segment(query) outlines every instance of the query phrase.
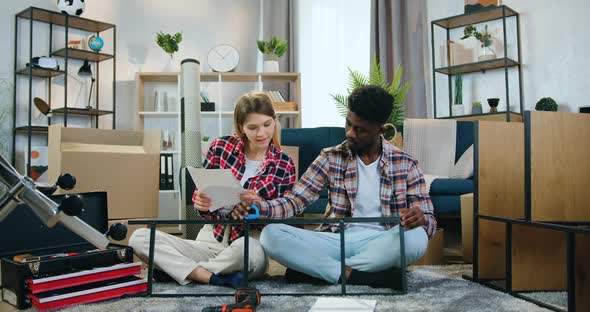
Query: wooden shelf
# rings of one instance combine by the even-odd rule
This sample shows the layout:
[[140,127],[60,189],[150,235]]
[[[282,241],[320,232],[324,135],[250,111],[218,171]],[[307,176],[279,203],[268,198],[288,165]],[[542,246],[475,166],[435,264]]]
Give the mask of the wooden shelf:
[[499,58],[497,59],[489,60],[480,62],[470,63],[457,65],[435,69],[436,72],[448,75],[452,75],[470,73],[496,69],[510,67],[519,66],[519,63],[509,58]]
[[[507,121],[506,114],[505,110],[500,112],[486,113],[479,114],[465,115],[448,117],[437,117],[437,119],[452,119],[464,121],[473,121],[477,120],[494,121]],[[522,122],[523,118],[522,113],[510,112],[510,122]]]
[[480,23],[484,22],[503,18],[503,11],[505,10],[506,17],[515,16],[519,14],[507,6],[503,5],[502,6],[480,11],[467,14],[463,14],[441,19],[433,21],[431,22],[434,24],[447,29],[451,29],[466,26]]
[[[48,69],[37,68],[33,68],[32,71],[32,76],[37,77],[41,77],[46,78],[59,76],[65,74],[65,71]],[[24,68],[17,71],[16,74],[20,75],[24,75],[28,76],[29,74],[29,68],[27,67],[28,68]]]
[[15,130],[18,133],[24,133],[29,131],[29,127],[31,130],[31,132],[36,133],[48,133],[48,126],[19,126],[21,127],[16,127]]
[[26,19],[33,19],[34,21],[38,21],[66,27],[65,26],[67,17],[68,22],[68,27],[72,29],[77,29],[90,32],[101,32],[115,27],[115,25],[113,24],[101,22],[79,17],[66,15],[59,12],[52,11],[35,7],[30,7],[17,14],[18,17]]
[[178,117],[180,113],[176,112],[164,112],[144,111],[140,111],[139,114],[142,117],[166,117],[171,118]]
[[114,57],[113,55],[84,50],[79,49],[67,48],[62,48],[51,53],[52,56],[56,56],[65,57],[66,51],[67,49],[68,53],[68,58],[73,59],[86,60],[96,62],[104,61],[110,59]]
[[99,116],[111,114],[113,113],[113,111],[101,110],[94,109],[76,108],[72,108],[70,107],[66,108],[62,107],[62,108],[53,109],[52,108],[51,113],[56,114],[65,114],[67,111],[68,115],[71,115],[92,116]]

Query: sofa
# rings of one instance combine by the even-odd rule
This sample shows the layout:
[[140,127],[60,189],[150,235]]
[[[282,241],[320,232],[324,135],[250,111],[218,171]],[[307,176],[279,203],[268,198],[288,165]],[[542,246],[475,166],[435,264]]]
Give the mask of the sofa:
[[[340,144],[345,140],[345,135],[344,128],[340,127],[318,127],[316,128],[291,128],[283,129],[281,133],[281,144],[288,146],[295,146],[299,147],[299,159],[298,164],[300,178],[323,148]],[[430,194],[434,207],[436,215],[440,217],[455,217],[460,218],[460,196],[468,193],[472,193],[474,189],[473,178],[467,179],[436,179],[431,183]],[[463,154],[473,143],[473,121],[457,121],[455,162],[457,162]],[[305,214],[310,213],[319,214],[324,213],[328,200],[328,194],[326,189],[320,196],[318,200],[305,210]]]

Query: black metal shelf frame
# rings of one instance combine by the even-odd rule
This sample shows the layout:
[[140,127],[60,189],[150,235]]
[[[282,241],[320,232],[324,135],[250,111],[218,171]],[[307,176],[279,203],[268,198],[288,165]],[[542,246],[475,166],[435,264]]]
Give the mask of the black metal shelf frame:
[[[433,108],[434,118],[441,118],[442,116],[437,116],[437,100],[436,73],[447,75],[448,83],[448,90],[449,116],[443,117],[450,118],[463,116],[453,116],[452,111],[452,75],[472,73],[489,70],[504,69],[506,105],[506,121],[510,121],[510,113],[523,114],[524,108],[522,88],[521,48],[519,14],[515,11],[505,5],[495,7],[476,12],[435,20],[431,22],[431,50],[433,86]],[[502,25],[504,57],[492,60],[437,68],[435,62],[435,25],[440,27],[446,30],[446,37],[447,43],[450,39],[450,30],[469,25],[475,24],[502,19]],[[518,83],[520,108],[520,112],[510,112],[510,92],[508,78],[508,69],[512,67],[516,67],[518,71]],[[507,57],[507,32],[506,19],[510,17],[516,18],[517,61]]]
[[[232,220],[207,220],[203,219],[195,220],[129,220],[128,225],[146,225],[150,232],[150,243],[148,257],[148,284],[146,293],[135,295],[131,295],[128,297],[159,297],[164,298],[175,297],[226,296],[234,296],[234,293],[198,293],[166,294],[162,293],[154,294],[152,291],[152,282],[154,263],[156,226],[161,225],[200,224],[243,224],[245,232],[244,237],[249,238],[250,225],[263,224],[271,224],[275,223],[297,225],[331,223],[338,223],[341,229],[345,229],[345,224],[352,223],[378,222],[381,223],[400,223],[400,217],[374,217],[372,218],[306,218],[272,219]],[[354,296],[369,295],[400,295],[407,294],[407,275],[405,271],[407,266],[405,258],[405,247],[404,228],[399,225],[400,248],[401,290],[392,289],[387,292],[378,292],[374,293],[364,292],[353,293],[346,290],[346,281],[344,278],[340,283],[341,287],[341,291],[336,293],[310,293],[306,292],[296,293],[264,293],[263,296],[283,296],[287,295],[292,296],[343,296],[350,295]],[[244,262],[243,271],[244,277],[242,287],[247,287],[249,282],[248,276],[249,258],[249,239],[244,239]],[[339,231],[340,237],[340,241],[341,275],[345,276],[345,230]]]
[[[18,133],[27,135],[27,142],[28,150],[31,150],[32,135],[36,133],[47,134],[47,126],[32,125],[33,95],[32,89],[33,77],[47,79],[48,83],[48,103],[51,108],[52,78],[64,75],[64,106],[51,112],[58,114],[63,114],[64,127],[68,127],[68,115],[87,116],[95,118],[95,127],[99,129],[99,116],[112,114],[112,129],[116,129],[116,25],[74,16],[35,7],[29,7],[15,15],[14,34],[14,78],[13,99],[14,103],[13,116],[13,135],[12,162],[14,166],[16,159],[16,139]],[[49,24],[49,40],[48,55],[63,57],[64,61],[64,70],[41,69],[30,66],[18,69],[18,31],[19,19],[26,19],[29,23],[29,36],[28,63],[32,65],[33,53],[33,24],[37,22]],[[84,109],[68,107],[68,59],[88,60],[95,63],[96,94],[95,99],[95,109]],[[77,49],[67,48],[69,39],[69,33],[71,29],[95,33],[97,35],[104,31],[113,30],[113,55]],[[99,105],[100,86],[99,81],[100,70],[99,63],[112,58],[112,69],[113,73],[112,82],[112,111],[100,110]],[[18,75],[28,76],[28,121],[25,125],[17,126],[17,85]],[[53,26],[64,26],[64,48],[52,52],[53,32]],[[31,161],[29,152],[27,162],[26,175],[30,175]],[[48,126],[51,125],[51,117],[48,117]]]

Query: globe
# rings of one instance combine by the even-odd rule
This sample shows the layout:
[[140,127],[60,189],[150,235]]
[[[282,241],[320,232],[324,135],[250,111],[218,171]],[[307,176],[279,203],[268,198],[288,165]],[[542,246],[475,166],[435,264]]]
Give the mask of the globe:
[[104,42],[102,38],[98,36],[94,35],[90,37],[88,41],[88,45],[90,49],[96,52],[98,52],[103,48],[104,44]]

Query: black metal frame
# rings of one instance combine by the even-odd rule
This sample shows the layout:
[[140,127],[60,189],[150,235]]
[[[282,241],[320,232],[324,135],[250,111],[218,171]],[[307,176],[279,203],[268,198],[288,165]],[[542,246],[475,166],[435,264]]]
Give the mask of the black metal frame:
[[[447,69],[456,68],[467,64],[452,66],[448,63],[447,67],[436,68],[435,59],[435,31],[434,24],[446,30],[447,43],[450,39],[450,30],[465,26],[467,25],[459,25],[454,27],[448,26],[442,26],[452,20],[456,20],[463,19],[468,16],[475,16],[482,13],[482,11],[494,11],[501,10],[501,17],[482,17],[474,23],[481,23],[489,21],[502,19],[503,42],[507,43],[507,34],[506,19],[513,16],[516,18],[516,26],[517,54],[518,60],[514,61],[508,58],[507,44],[504,44],[504,52],[503,65],[488,69],[484,67],[491,61],[482,61],[469,64],[472,65],[478,64],[482,66],[479,70],[483,73],[487,70],[491,70],[497,68],[503,68],[505,73],[506,111],[500,113],[505,113],[506,117],[506,121],[510,122],[510,114],[514,113],[522,115],[524,111],[522,84],[521,51],[519,16],[517,12],[505,5],[500,5],[502,6],[489,8],[475,12],[450,17],[431,21],[431,62],[433,82],[433,108],[434,118],[446,118],[469,117],[485,115],[493,115],[499,113],[486,113],[469,115],[453,116],[452,109],[452,74],[447,74],[448,80],[449,116],[437,116],[437,99],[436,76],[437,72],[443,74],[442,69]],[[515,66],[518,68],[519,90],[520,112],[511,112],[510,107],[509,87],[508,76],[508,69]],[[476,70],[459,70],[458,74],[464,74],[473,72]]]
[[[234,293],[199,293],[167,294],[154,294],[152,290],[153,268],[156,225],[205,224],[243,224],[245,231],[245,237],[249,237],[250,225],[257,224],[269,224],[278,223],[294,225],[298,225],[327,223],[339,223],[341,230],[348,223],[380,222],[389,223],[400,223],[400,217],[381,217],[379,218],[335,218],[331,219],[319,218],[309,218],[273,219],[233,220],[128,220],[129,225],[147,225],[150,230],[150,243],[148,259],[148,284],[146,293],[135,296],[162,297],[174,297],[225,296],[234,296]],[[341,282],[341,292],[335,293],[264,293],[265,296],[329,296],[340,295],[344,296],[349,295],[353,296],[370,295],[402,295],[407,293],[407,284],[405,252],[404,228],[399,225],[401,258],[401,279],[402,289],[389,292],[360,292],[352,293],[346,291],[346,282],[343,278]],[[249,239],[244,239],[244,267],[243,272],[244,276],[243,287],[248,286],[249,248]],[[344,247],[345,237],[345,231],[340,230],[341,260],[341,275],[345,276],[345,251]]]
[[[525,158],[524,163],[525,182],[524,219],[516,219],[480,214],[478,203],[479,186],[478,181],[478,171],[479,155],[477,145],[474,151],[474,179],[473,234],[473,269],[472,276],[464,275],[463,278],[509,294],[513,296],[533,303],[547,309],[563,312],[575,312],[575,234],[590,235],[590,222],[540,222],[531,220],[531,148],[530,144],[531,132],[530,126],[531,122],[529,110],[524,115]],[[513,291],[512,286],[512,225],[522,225],[564,232],[567,240],[566,260],[567,270],[567,311],[555,306],[524,295],[523,293],[530,292],[525,290]],[[505,223],[506,228],[505,239],[505,268],[504,287],[499,287],[496,282],[503,280],[480,279],[478,275],[479,267],[479,219]],[[479,125],[476,121],[474,128],[474,137],[477,144]]]
[[[64,70],[48,70],[55,75],[39,76],[47,79],[49,96],[48,103],[51,108],[52,77],[60,75],[64,75],[64,106],[63,113],[64,127],[67,127],[68,119],[68,114],[83,116],[95,116],[95,128],[99,128],[99,116],[107,114],[112,114],[112,129],[116,128],[116,25],[73,16],[63,15],[61,13],[36,7],[30,7],[14,15],[15,17],[14,44],[13,105],[13,134],[12,157],[11,162],[14,167],[16,160],[16,143],[17,133],[22,132],[27,135],[28,150],[31,150],[33,132],[47,134],[47,127],[36,127],[32,125],[32,104],[33,100],[32,89],[32,81],[34,76],[32,65],[28,66],[27,74],[28,78],[28,126],[21,127],[17,127],[17,78],[19,74],[24,74],[18,68],[18,30],[19,18],[25,19],[29,19],[29,64],[32,64],[33,52],[33,29],[35,21],[49,24],[49,40],[48,55],[57,55],[52,51],[53,33],[53,25],[64,26],[65,40],[63,60],[64,58]],[[69,39],[69,29],[78,29],[90,32],[89,30],[81,28],[71,27],[69,22],[74,19],[79,22],[100,25],[102,31],[113,29],[113,55],[108,55],[108,59],[113,59],[113,91],[112,98],[113,104],[112,111],[101,111],[98,106],[99,98],[99,65],[100,60],[96,60],[96,108],[89,113],[79,113],[74,110],[68,108],[68,61],[70,58],[70,50],[67,46]],[[26,176],[30,176],[31,165],[30,152],[27,158]],[[63,25],[58,23],[54,24],[54,20],[57,20],[56,16],[63,17]],[[40,15],[49,16],[49,19],[35,17],[37,12]],[[51,125],[51,117],[48,117],[48,126]],[[96,32],[97,36],[100,31]]]

